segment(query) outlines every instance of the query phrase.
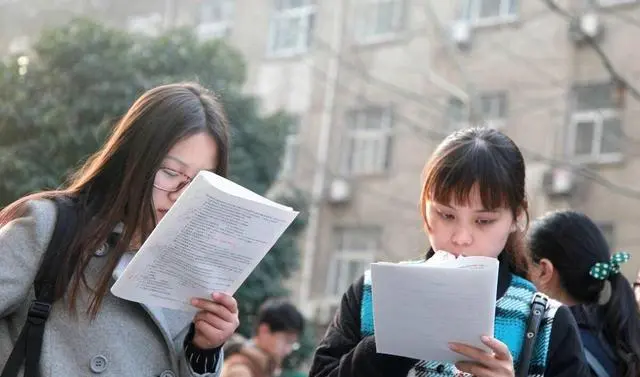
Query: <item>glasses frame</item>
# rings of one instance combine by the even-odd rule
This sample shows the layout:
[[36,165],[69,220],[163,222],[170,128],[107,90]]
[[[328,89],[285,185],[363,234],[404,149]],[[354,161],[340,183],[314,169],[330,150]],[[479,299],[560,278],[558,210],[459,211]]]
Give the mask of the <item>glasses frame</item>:
[[[180,191],[192,181],[193,177],[181,172],[171,168],[165,167],[160,167],[157,171],[154,177],[154,182],[152,186],[162,191],[170,193],[174,193]],[[184,181],[179,184],[176,189],[170,190],[161,187],[156,184],[157,174],[162,170],[167,170],[178,175],[183,177]]]

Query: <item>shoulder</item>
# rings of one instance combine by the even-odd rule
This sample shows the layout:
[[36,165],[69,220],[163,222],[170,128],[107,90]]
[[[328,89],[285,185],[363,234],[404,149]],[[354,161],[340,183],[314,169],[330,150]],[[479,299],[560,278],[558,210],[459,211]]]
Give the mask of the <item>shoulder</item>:
[[0,228],[0,248],[13,250],[30,248],[30,252],[38,250],[42,252],[50,240],[54,229],[57,217],[57,207],[53,201],[44,199],[38,199],[25,202],[21,215]]
[[575,320],[569,308],[554,300],[550,300],[550,303],[553,302],[552,306],[551,303],[547,312],[547,317],[553,318],[552,332],[562,332],[575,331],[577,334],[577,325]]
[[224,376],[228,373],[231,375],[245,376],[262,375],[271,375],[275,369],[276,365],[275,361],[267,354],[256,347],[246,344],[235,353],[225,358],[223,366],[225,372]]
[[553,316],[549,345],[549,358],[547,366],[547,375],[552,377],[557,376],[576,376],[589,375],[584,356],[582,343],[576,322],[570,310],[567,306],[561,304],[554,300],[554,305],[550,308],[555,308],[555,312]]
[[224,361],[221,377],[253,377],[252,371],[247,364],[247,361],[240,355],[235,355]]
[[2,276],[2,295],[0,295],[0,313],[10,313],[22,303],[29,290],[34,279],[54,229],[58,210],[53,202],[46,200],[34,200],[25,202],[19,217],[12,220],[0,228],[0,248],[2,260],[0,267],[0,276]]

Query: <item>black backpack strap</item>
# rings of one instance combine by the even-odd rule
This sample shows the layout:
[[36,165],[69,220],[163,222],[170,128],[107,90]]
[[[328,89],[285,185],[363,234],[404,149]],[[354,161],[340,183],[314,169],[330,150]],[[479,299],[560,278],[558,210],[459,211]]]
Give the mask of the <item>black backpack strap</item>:
[[518,369],[518,377],[524,377],[528,376],[530,364],[542,320],[543,319],[547,309],[549,300],[547,296],[537,291],[532,298],[530,314],[525,335],[524,343]]
[[[53,199],[57,209],[57,219],[53,233],[34,282],[34,286],[36,298],[32,302],[27,315],[27,319],[22,329],[17,341],[0,377],[16,377],[24,361],[25,366],[24,377],[38,377],[41,351],[45,325],[50,313],[53,302],[57,299],[55,289],[57,279],[62,263],[66,262],[65,254],[76,229],[78,221],[77,207],[72,199],[63,197]],[[77,261],[72,261],[73,266]]]

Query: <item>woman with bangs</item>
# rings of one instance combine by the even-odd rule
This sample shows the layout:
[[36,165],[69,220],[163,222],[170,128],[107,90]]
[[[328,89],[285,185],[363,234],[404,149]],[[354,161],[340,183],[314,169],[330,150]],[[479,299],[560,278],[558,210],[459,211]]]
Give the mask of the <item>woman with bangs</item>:
[[353,284],[343,296],[341,305],[315,353],[310,373],[310,377],[437,376],[473,376],[484,377],[507,376],[533,376],[564,377],[589,376],[576,324],[568,308],[553,300],[549,300],[536,340],[531,347],[529,368],[519,368],[530,314],[530,304],[537,292],[534,285],[525,279],[526,257],[523,238],[528,219],[525,185],[525,165],[523,156],[513,141],[501,132],[485,128],[469,128],[451,134],[438,146],[425,166],[420,206],[425,229],[432,247],[420,261],[425,263],[438,251],[458,256],[483,256],[497,258],[500,262],[496,302],[495,332],[482,337],[482,342],[493,351],[488,352],[466,344],[450,343],[450,348],[468,360],[454,364],[377,353],[374,330],[361,324],[373,322],[365,317],[373,311],[363,307],[371,304],[370,275],[366,274]]

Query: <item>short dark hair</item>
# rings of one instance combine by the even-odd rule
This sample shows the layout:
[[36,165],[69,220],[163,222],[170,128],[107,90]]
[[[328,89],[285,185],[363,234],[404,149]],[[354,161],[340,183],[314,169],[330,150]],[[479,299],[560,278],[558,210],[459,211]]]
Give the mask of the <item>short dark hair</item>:
[[304,331],[304,317],[296,307],[292,303],[285,299],[279,298],[267,299],[260,307],[256,319],[256,328],[262,324],[268,325],[271,332],[292,332],[300,334]]

